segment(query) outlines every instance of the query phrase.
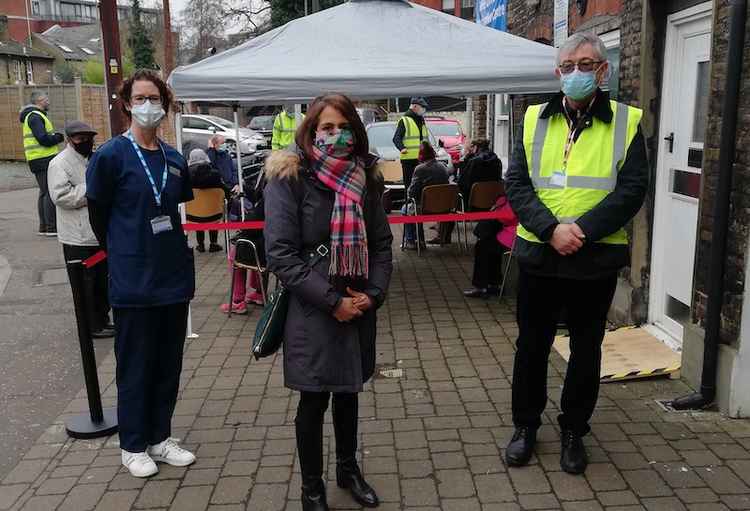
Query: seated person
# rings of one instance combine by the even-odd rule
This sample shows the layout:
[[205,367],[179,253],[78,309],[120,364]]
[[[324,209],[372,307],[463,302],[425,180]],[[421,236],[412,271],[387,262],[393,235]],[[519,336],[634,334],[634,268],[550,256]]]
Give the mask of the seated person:
[[[420,163],[415,169],[410,186],[407,191],[407,203],[413,198],[419,206],[424,188],[434,185],[448,184],[448,171],[447,167],[436,159],[436,153],[434,149],[428,141],[423,141],[421,144],[418,159]],[[412,250],[416,248],[416,244],[415,235],[416,235],[415,224],[404,224],[404,246],[401,248]],[[423,226],[419,224],[420,234],[420,239],[424,248],[424,235]],[[402,213],[406,213],[406,205],[402,211]]]
[[[479,182],[493,181],[497,182],[502,181],[502,162],[490,148],[490,141],[485,139],[474,139],[470,145],[469,152],[460,166],[458,177],[458,184],[465,203],[468,203],[473,185]],[[439,228],[439,234],[433,239],[429,240],[427,244],[450,244],[455,223],[440,223]]]
[[[228,201],[231,197],[233,192],[224,182],[218,170],[214,167],[205,151],[201,149],[192,149],[189,155],[188,168],[192,187],[196,189],[204,189],[219,188],[223,190]],[[209,231],[209,252],[217,252],[223,249],[218,243],[218,231]],[[196,249],[200,252],[205,252],[205,233],[202,231],[196,231],[197,246]],[[192,218],[191,216],[190,221],[202,222],[217,220],[217,218]]]
[[478,222],[474,232],[478,239],[475,248],[474,266],[472,283],[474,287],[463,292],[465,296],[471,298],[486,298],[490,296],[499,296],[502,277],[502,255],[504,251],[512,249],[516,234],[516,228],[518,220],[509,203],[505,195],[499,197],[491,210],[499,212],[499,219],[485,220]]
[[498,182],[502,180],[502,163],[498,156],[490,149],[490,140],[482,139],[472,141],[472,156],[462,167],[458,180],[460,191],[466,201],[469,199],[472,186],[476,183],[480,182],[493,181]]

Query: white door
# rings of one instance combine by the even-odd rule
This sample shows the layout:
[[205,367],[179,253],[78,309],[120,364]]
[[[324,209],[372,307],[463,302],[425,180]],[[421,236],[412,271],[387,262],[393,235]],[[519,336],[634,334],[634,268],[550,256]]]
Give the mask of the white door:
[[670,16],[667,23],[664,77],[662,96],[656,188],[649,313],[651,322],[666,333],[675,343],[682,345],[683,325],[689,321],[692,296],[703,147],[706,124],[709,89],[711,27],[711,2],[707,2]]

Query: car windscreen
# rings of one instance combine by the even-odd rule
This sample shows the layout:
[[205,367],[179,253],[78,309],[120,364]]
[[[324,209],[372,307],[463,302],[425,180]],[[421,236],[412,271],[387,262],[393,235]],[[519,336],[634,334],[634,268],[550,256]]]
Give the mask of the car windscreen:
[[224,128],[230,129],[234,129],[234,123],[225,119],[215,116],[206,116],[206,118],[219,125],[223,127]]
[[460,136],[460,132],[458,124],[452,123],[434,123],[428,122],[428,126],[430,130],[434,135],[438,137],[445,136],[456,137]]
[[250,129],[261,130],[273,130],[274,116],[259,116],[253,118],[250,122],[248,126]]
[[371,148],[386,147],[394,147],[392,140],[395,133],[396,125],[394,124],[383,124],[369,127],[367,131],[369,142]]

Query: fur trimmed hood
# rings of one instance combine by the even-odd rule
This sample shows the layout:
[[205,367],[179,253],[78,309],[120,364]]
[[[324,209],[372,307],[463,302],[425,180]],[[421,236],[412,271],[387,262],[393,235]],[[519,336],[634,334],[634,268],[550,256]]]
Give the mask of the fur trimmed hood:
[[[276,178],[281,179],[294,179],[298,178],[300,174],[300,170],[304,168],[303,155],[297,148],[293,150],[290,148],[275,151],[268,157],[265,163],[265,176],[268,180]],[[381,177],[377,164],[379,159],[376,155],[370,154],[365,160],[365,169],[369,178],[373,178],[377,180]]]

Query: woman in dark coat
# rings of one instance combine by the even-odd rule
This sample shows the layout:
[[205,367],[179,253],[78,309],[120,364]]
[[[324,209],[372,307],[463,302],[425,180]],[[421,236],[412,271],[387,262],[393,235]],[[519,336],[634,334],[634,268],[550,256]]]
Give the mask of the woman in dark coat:
[[[363,479],[355,457],[357,444],[358,394],[375,371],[376,309],[384,302],[392,271],[391,232],[380,199],[374,159],[369,157],[366,131],[351,101],[340,94],[316,98],[296,134],[296,148],[275,152],[266,164],[267,185],[264,192],[266,217],[265,238],[268,265],[290,292],[289,310],[285,329],[284,368],[285,385],[301,393],[295,424],[302,476],[302,503],[304,511],[328,511],[323,475],[323,419],[332,393],[338,486],[349,489],[357,502],[370,508],[380,504],[376,493]],[[317,253],[326,254],[314,267],[309,264]]]

